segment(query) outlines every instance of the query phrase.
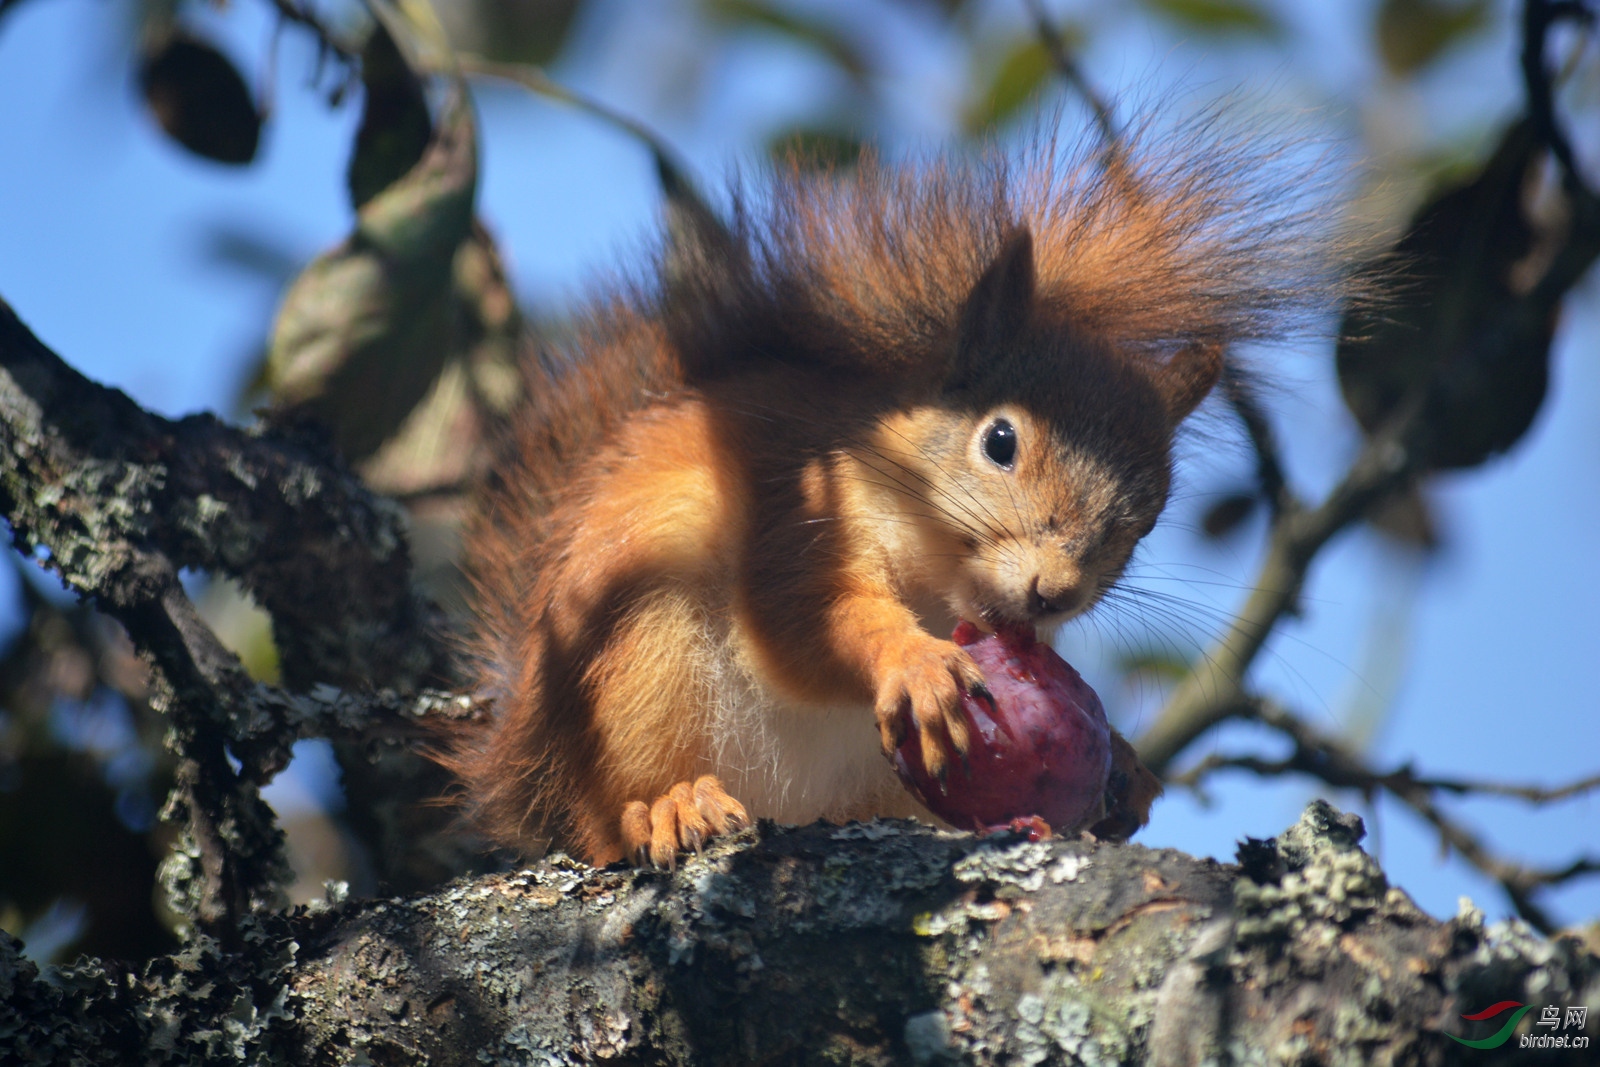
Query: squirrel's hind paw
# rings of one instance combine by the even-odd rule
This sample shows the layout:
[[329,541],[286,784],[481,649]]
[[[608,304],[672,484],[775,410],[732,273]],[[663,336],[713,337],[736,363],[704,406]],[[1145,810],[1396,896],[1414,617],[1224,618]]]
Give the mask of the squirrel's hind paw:
[[630,802],[622,812],[621,825],[624,853],[634,865],[674,869],[678,852],[692,850],[698,853],[711,837],[741,829],[751,822],[742,804],[726,792],[719,779],[707,774],[692,782],[679,782],[649,805],[639,801]]

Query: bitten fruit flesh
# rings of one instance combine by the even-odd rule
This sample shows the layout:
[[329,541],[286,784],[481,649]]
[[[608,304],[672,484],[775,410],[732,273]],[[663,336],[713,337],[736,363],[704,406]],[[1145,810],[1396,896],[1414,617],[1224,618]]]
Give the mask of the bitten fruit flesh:
[[1111,732],[1099,697],[1076,670],[1029,630],[1011,629],[988,635],[963,620],[951,637],[973,657],[984,674],[990,697],[964,693],[962,703],[972,741],[965,762],[950,751],[949,770],[943,783],[926,773],[918,730],[908,730],[893,759],[901,780],[931,812],[957,828],[984,831],[1042,820],[1057,833],[1072,833],[1101,819],[1112,760]]

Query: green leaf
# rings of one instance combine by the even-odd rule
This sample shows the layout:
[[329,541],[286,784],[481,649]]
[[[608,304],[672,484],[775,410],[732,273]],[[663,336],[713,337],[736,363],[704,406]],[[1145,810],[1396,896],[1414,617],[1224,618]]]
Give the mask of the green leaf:
[[870,72],[870,66],[862,52],[833,26],[821,21],[801,17],[762,0],[706,0],[706,10],[714,17],[730,24],[770,31],[789,38],[826,56],[858,82],[864,82]]
[[1378,10],[1374,28],[1379,53],[1389,71],[1400,78],[1410,76],[1436,59],[1450,47],[1486,26],[1489,12],[1489,0],[1468,0],[1464,3],[1443,2],[1439,0],[1383,0]]
[[1269,39],[1277,39],[1283,35],[1283,26],[1275,16],[1249,0],[1140,0],[1147,9],[1187,28],[1209,34],[1247,34]]
[[1001,124],[1014,115],[1035,96],[1050,76],[1053,68],[1051,56],[1043,44],[1031,37],[1017,42],[1001,58],[987,87],[968,109],[964,122],[968,133],[975,134]]
[[262,120],[244,80],[231,61],[212,45],[184,31],[174,31],[144,49],[139,72],[140,87],[148,107],[165,132],[189,151],[213,161],[234,165],[251,163],[257,150]]
[[1120,673],[1125,676],[1140,675],[1168,682],[1179,682],[1190,673],[1190,662],[1171,650],[1159,650],[1147,649],[1128,653],[1120,658],[1118,664]]
[[477,163],[475,124],[463,93],[458,89],[447,105],[432,143],[412,171],[363,204],[352,237],[312,262],[289,288],[273,331],[267,376],[278,419],[315,418],[333,427],[336,443],[352,461],[368,455],[391,436],[430,388],[450,354],[454,314],[453,273],[458,250],[472,232]]

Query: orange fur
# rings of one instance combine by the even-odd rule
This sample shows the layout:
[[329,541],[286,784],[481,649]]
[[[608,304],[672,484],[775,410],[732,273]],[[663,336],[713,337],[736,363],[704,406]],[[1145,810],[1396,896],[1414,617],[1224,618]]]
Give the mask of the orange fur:
[[1167,500],[1173,432],[1218,378],[1224,346],[1304,327],[1337,293],[1338,251],[1273,177],[1273,156],[1200,127],[1166,142],[1136,134],[1121,150],[1064,152],[1048,140],[1015,159],[996,154],[895,166],[868,159],[853,175],[782,168],[765,187],[737,193],[731,228],[705,227],[664,249],[648,279],[592,304],[570,344],[527,368],[531,398],[466,545],[478,592],[477,660],[501,710],[490,727],[456,738],[449,756],[483,826],[497,841],[526,850],[554,837],[598,861],[671,851],[750,814],[795,820],[917,812],[877,751],[920,729],[931,764],[965,745],[959,690],[982,679],[968,656],[944,637],[958,616],[989,625],[1056,621],[1087,610],[1115,579]]

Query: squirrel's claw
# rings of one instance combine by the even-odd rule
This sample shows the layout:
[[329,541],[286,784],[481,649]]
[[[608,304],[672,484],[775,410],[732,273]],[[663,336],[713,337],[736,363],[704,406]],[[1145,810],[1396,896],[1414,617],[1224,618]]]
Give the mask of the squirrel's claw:
[[698,854],[712,837],[742,829],[750,824],[749,816],[741,804],[727,793],[717,777],[706,775],[696,780],[678,782],[648,806],[640,801],[629,802],[623,810],[620,826],[624,853],[634,865],[674,871],[679,853],[692,850]]
[[953,643],[924,635],[927,639],[883,682],[875,709],[885,753],[891,758],[911,727],[917,730],[925,771],[943,785],[948,776],[952,753],[970,774],[966,756],[971,746],[970,728],[961,703],[964,692],[986,691],[982,673],[968,653]]

